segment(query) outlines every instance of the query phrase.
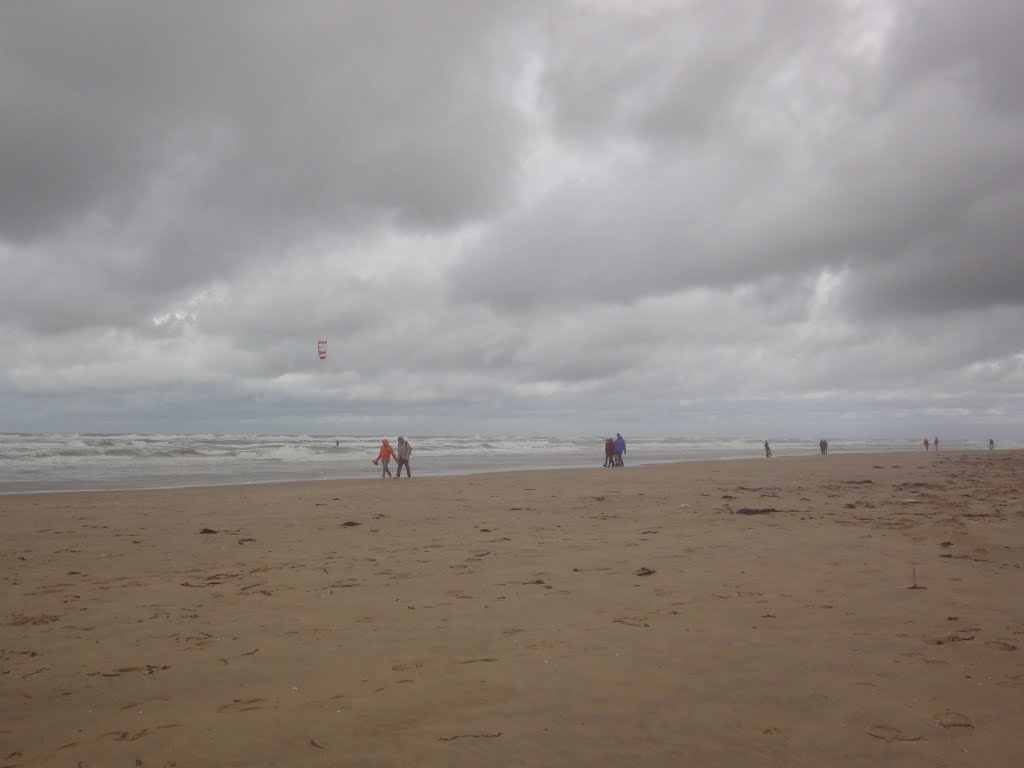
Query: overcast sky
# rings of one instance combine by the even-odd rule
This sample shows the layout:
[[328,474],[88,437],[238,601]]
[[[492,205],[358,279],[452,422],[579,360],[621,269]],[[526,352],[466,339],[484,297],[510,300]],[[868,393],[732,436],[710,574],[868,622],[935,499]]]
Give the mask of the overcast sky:
[[[684,436],[905,436],[1020,437],[1024,432],[1024,9],[1019,0],[593,0],[528,2],[338,0],[11,0],[0,5],[0,431],[534,434]],[[317,358],[317,338],[328,340],[328,359]]]

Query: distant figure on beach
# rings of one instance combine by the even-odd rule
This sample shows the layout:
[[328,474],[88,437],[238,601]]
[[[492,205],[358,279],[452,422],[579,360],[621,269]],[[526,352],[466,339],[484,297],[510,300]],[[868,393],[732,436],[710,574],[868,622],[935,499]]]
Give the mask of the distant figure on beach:
[[930,450],[929,449],[930,444],[928,438],[923,439],[923,444],[926,451]]
[[933,445],[936,452],[939,450],[939,440],[937,436],[936,435],[933,439]]
[[993,439],[989,439],[989,450],[994,450],[995,445]]
[[605,443],[605,458],[604,467],[610,467],[615,466],[614,461],[615,461],[614,454],[615,454],[614,441],[611,437],[607,437]]
[[767,458],[770,458],[772,454],[772,450],[767,439],[764,443],[765,454]]
[[399,436],[397,443],[397,453],[396,451],[397,464],[396,479],[401,477],[401,472],[404,465],[408,477],[411,478],[411,472],[409,462],[412,451],[411,445],[405,440],[404,436]]
[[378,455],[373,461],[374,466],[381,462],[382,468],[382,473],[381,478],[388,477],[393,477],[389,467],[389,463],[392,458],[396,458],[394,451],[389,443],[387,439],[383,439],[381,445]]
[[623,455],[626,451],[626,442],[620,433],[616,433],[616,437],[613,444],[614,450],[614,465],[620,467],[624,466]]
[[828,451],[828,445],[827,440],[822,439],[819,444],[821,455],[827,455]]
[[336,448],[339,447],[340,447],[340,440],[336,440]]

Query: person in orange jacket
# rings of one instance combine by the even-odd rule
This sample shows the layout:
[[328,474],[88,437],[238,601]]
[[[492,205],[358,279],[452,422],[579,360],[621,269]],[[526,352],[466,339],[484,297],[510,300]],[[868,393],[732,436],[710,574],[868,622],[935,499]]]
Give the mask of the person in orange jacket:
[[373,460],[374,466],[381,462],[382,468],[382,479],[385,477],[393,477],[389,467],[389,462],[394,457],[397,461],[397,457],[387,439],[383,439],[381,445],[377,458]]

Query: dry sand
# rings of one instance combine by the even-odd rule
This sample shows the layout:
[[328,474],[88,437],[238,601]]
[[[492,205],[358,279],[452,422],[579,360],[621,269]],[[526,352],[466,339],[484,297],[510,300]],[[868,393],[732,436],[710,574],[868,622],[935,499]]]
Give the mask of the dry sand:
[[926,766],[1019,766],[1024,717],[1024,453],[926,453],[839,455],[602,469],[137,492],[0,496],[0,766]]

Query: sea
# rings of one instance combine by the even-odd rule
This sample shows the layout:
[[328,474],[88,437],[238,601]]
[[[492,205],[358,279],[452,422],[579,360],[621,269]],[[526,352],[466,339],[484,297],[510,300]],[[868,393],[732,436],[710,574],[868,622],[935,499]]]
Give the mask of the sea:
[[[381,444],[378,436],[290,435],[31,433],[0,433],[0,494],[66,491],[170,488],[378,477],[381,470],[371,464]],[[604,460],[604,437],[450,436],[408,435],[413,451],[411,465],[414,476],[460,475],[485,472],[547,468],[601,467]],[[626,466],[700,460],[763,457],[763,442],[761,438],[627,437]],[[830,453],[924,450],[918,438],[828,441]],[[819,454],[818,438],[785,438],[771,441],[775,457]],[[949,440],[940,445],[945,450],[987,450],[987,441]],[[1024,443],[1001,443],[998,448],[1023,448]]]

